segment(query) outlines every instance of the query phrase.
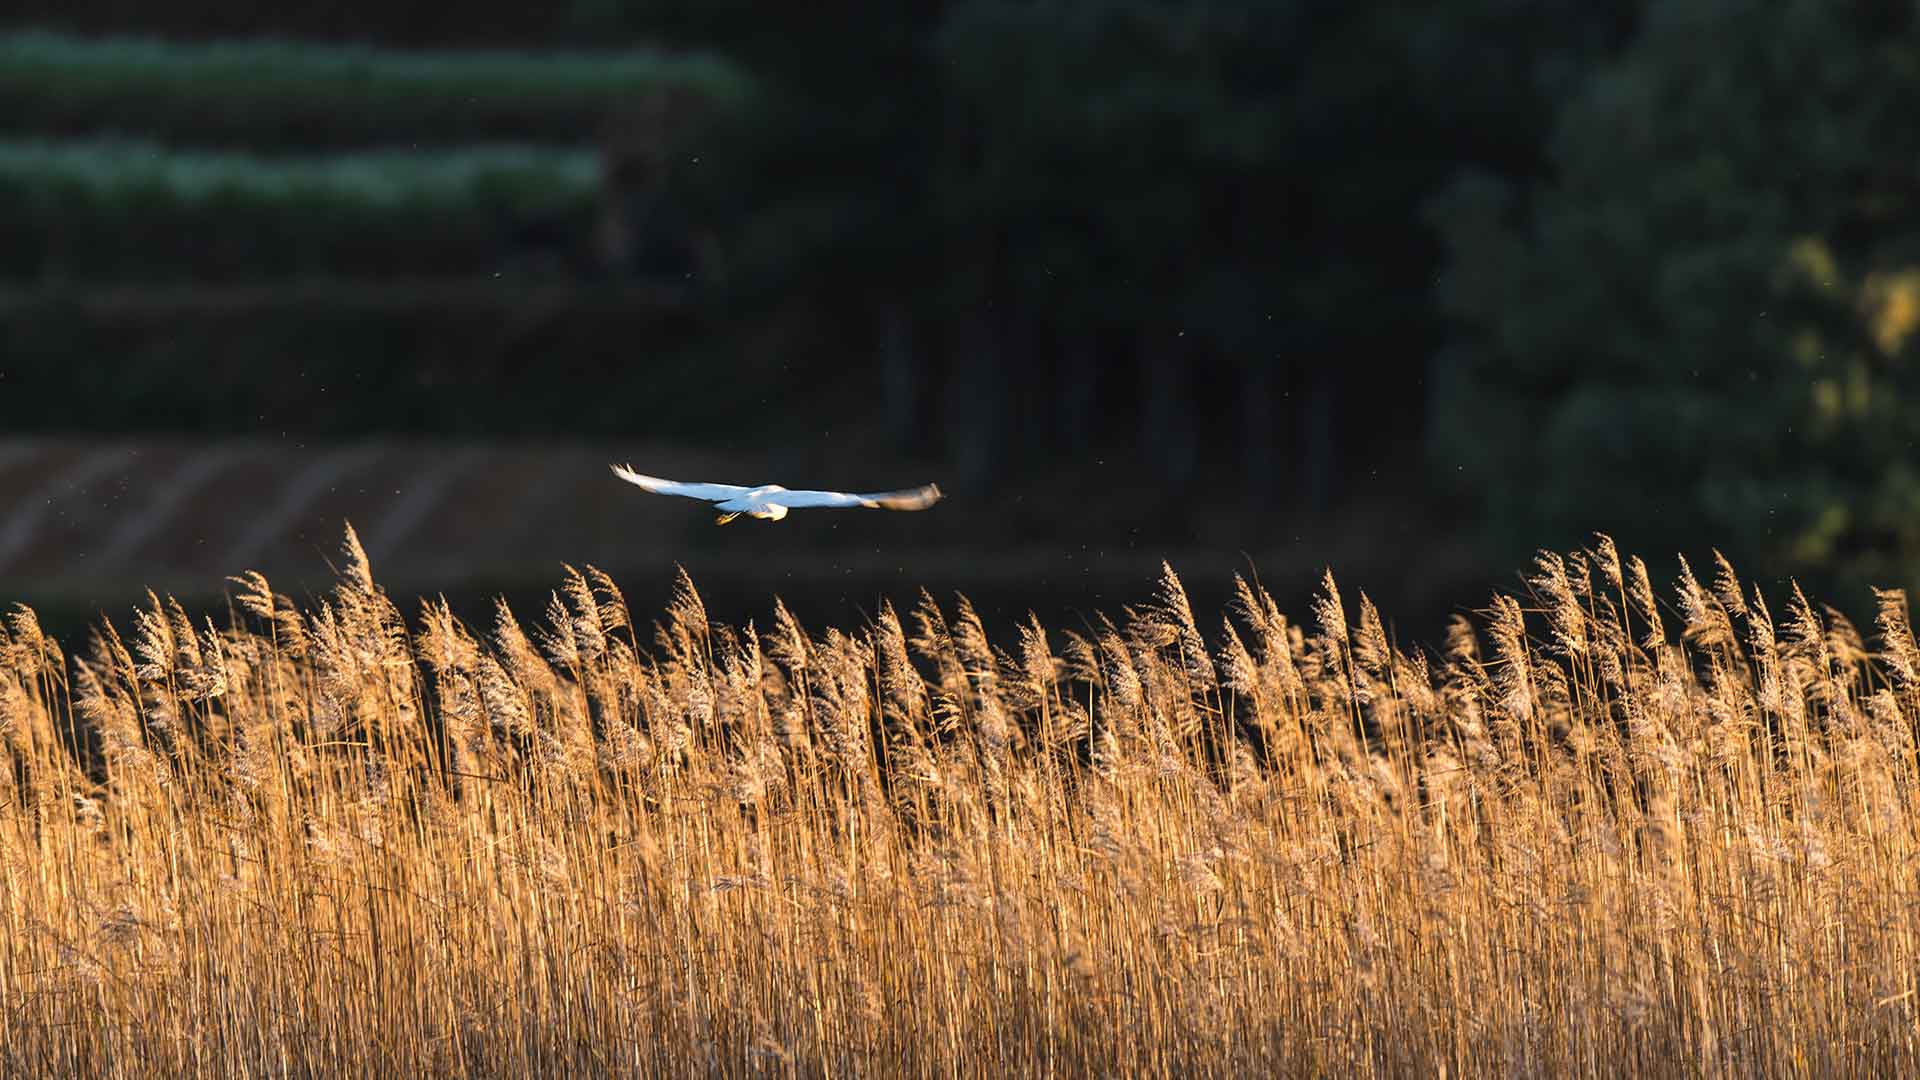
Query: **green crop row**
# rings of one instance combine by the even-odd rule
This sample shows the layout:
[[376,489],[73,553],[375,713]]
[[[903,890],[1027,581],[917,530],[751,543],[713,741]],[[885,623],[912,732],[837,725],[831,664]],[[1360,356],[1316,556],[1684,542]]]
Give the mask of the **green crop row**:
[[266,39],[184,44],[149,38],[86,38],[43,31],[0,32],[0,132],[57,135],[105,131],[191,144],[244,144],[257,147],[338,146],[386,142],[450,143],[475,140],[581,141],[590,138],[606,112],[663,90],[680,90],[718,104],[737,102],[748,94],[748,81],[738,69],[711,55],[628,50],[615,52],[408,51]]
[[510,234],[530,220],[576,219],[589,213],[598,186],[597,159],[587,151],[531,147],[482,147],[435,153],[383,151],[296,158],[272,158],[228,152],[179,152],[141,141],[0,142],[0,279],[243,280],[282,275],[474,274],[490,269]]

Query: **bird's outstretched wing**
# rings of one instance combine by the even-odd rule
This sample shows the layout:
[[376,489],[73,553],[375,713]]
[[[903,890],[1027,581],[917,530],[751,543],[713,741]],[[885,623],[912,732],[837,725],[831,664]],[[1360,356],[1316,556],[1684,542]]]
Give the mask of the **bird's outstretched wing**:
[[923,510],[938,501],[943,496],[937,485],[928,484],[918,488],[879,493],[861,494],[806,490],[784,491],[771,495],[770,499],[790,508],[808,508],[815,507],[848,508],[858,507],[900,510]]
[[734,498],[750,490],[746,487],[733,485],[677,482],[637,473],[628,466],[609,466],[617,477],[651,492],[717,502]]

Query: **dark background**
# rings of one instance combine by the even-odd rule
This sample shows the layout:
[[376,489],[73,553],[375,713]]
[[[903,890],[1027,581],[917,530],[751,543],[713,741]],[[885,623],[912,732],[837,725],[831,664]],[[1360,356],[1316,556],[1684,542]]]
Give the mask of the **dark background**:
[[[1421,637],[1524,567],[1534,549],[1581,546],[1602,529],[1666,574],[1717,549],[1773,589],[1791,575],[1847,611],[1866,610],[1869,584],[1908,586],[1920,561],[1920,480],[1914,453],[1920,277],[1920,12],[1896,2],[1157,3],[1146,0],[960,0],[858,5],[357,0],[279,11],[237,1],[25,0],[0,32],[0,585],[64,630],[133,605],[146,585],[215,603],[223,575],[258,566],[293,590],[322,587],[343,519],[354,520],[394,593],[446,592],[478,618],[492,593],[537,606],[564,561],[602,565],[651,606],[683,563],[725,618],[763,616],[776,590],[816,623],[911,600],[918,587],[965,590],[991,615],[1064,618],[1147,598],[1161,557],[1173,561],[1203,609],[1219,605],[1234,572],[1252,568],[1298,612],[1325,564]],[[822,513],[714,530],[704,509],[618,486],[606,460],[687,478],[867,489],[938,479],[951,498],[929,514]]]

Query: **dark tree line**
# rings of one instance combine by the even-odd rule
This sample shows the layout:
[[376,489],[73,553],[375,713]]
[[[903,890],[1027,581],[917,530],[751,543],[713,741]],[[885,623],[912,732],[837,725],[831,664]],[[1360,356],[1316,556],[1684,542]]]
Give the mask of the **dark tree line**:
[[1578,5],[1370,5],[957,0],[862,9],[843,18],[749,6],[654,3],[633,7],[624,25],[654,27],[740,58],[768,84],[767,106],[704,136],[711,165],[678,190],[702,219],[724,223],[729,308],[745,327],[805,302],[839,328],[817,345],[840,365],[877,377],[903,445],[953,456],[965,475],[984,481],[1022,459],[1133,445],[1170,493],[1225,465],[1251,499],[1330,503],[1350,472],[1418,448],[1431,396],[1427,369],[1444,327],[1429,297],[1441,252],[1419,209],[1465,163],[1524,178],[1541,172],[1543,138],[1559,86],[1615,45],[1627,26]]
[[702,339],[629,361],[593,360],[596,384],[642,383],[664,365],[787,375],[795,388],[865,386],[902,447],[952,458],[964,476],[980,482],[1028,461],[1135,449],[1169,494],[1226,470],[1251,500],[1331,503],[1352,471],[1413,452],[1427,424],[1428,366],[1444,328],[1430,295],[1441,253],[1418,208],[1464,163],[1524,177],[1538,173],[1556,79],[1603,54],[1622,29],[1572,3],[1523,5],[1486,0],[1443,8],[1396,4],[957,0],[803,6],[681,0],[585,0],[562,6],[354,4],[285,13],[271,26],[226,0],[194,0],[165,10],[84,0],[36,17],[81,30],[379,38],[393,44],[610,45],[642,42],[714,50],[750,71],[762,89],[749,109],[705,115],[694,102],[638,101],[606,123],[608,193],[588,237],[576,221],[522,230],[516,243],[560,252],[513,258],[515,265],[558,264],[579,273],[692,279],[705,303]]
[[[1226,474],[1256,502],[1333,505],[1359,471],[1403,461],[1486,523],[1502,566],[1521,548],[1577,544],[1598,527],[1645,551],[1709,541],[1765,571],[1906,579],[1920,551],[1913,370],[1920,288],[1912,146],[1920,72],[1915,8],[1886,0],[1695,0],[1661,5],[1466,0],[1460,4],[1115,0],[917,0],[896,4],[769,5],[738,0],[589,0],[538,8],[486,0],[452,9],[407,1],[290,13],[276,30],[417,44],[670,44],[714,50],[750,70],[760,89],[750,106],[608,146],[639,165],[612,178],[592,261],[633,275],[677,275],[696,284],[700,333],[674,348],[573,364],[598,386],[639,385],[665,367],[779,377],[781,392],[867,401],[901,447],[949,457],[975,481],[1038,462],[1133,448],[1168,493]],[[260,33],[259,12],[230,0],[155,6],[77,0],[28,15],[83,28]]]

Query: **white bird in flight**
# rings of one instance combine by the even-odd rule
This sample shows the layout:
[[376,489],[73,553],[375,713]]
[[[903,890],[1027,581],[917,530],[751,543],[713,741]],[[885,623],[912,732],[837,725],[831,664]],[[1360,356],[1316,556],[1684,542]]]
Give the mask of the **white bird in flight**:
[[621,479],[654,493],[687,497],[713,502],[722,513],[716,523],[724,525],[742,514],[775,522],[786,517],[790,509],[818,507],[837,508],[877,508],[912,511],[925,510],[943,497],[937,485],[930,483],[917,488],[870,494],[858,494],[810,490],[790,490],[778,485],[744,486],[721,484],[677,482],[637,473],[629,466],[611,465],[611,470]]

